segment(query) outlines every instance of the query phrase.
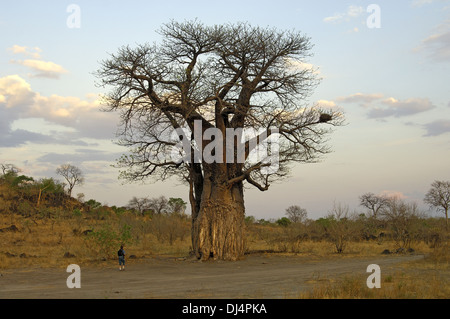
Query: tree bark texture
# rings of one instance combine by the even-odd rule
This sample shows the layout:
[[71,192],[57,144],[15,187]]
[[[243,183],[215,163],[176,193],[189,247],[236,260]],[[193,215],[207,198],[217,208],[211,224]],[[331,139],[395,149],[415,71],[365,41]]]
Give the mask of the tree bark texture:
[[204,260],[212,259],[217,260],[237,260],[243,256],[245,251],[245,226],[244,222],[245,212],[244,202],[242,188],[242,183],[235,185],[229,189],[222,187],[216,183],[212,182],[207,182],[204,186],[200,208],[198,212],[192,220],[192,240],[193,250],[197,258]]

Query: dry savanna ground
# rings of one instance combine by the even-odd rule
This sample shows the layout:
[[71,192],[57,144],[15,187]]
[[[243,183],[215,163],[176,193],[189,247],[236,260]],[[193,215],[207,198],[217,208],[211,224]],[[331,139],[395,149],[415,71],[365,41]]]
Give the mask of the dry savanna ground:
[[[17,214],[0,214],[0,272],[37,267],[65,268],[68,264],[75,263],[91,267],[109,267],[116,262],[116,254],[119,244],[125,243],[129,266],[145,263],[150,258],[161,257],[176,260],[188,258],[190,249],[190,221],[186,216],[174,215],[139,216],[130,212],[123,212],[119,214],[108,208],[94,213],[69,213],[62,211],[55,211],[47,215],[25,216]],[[449,244],[446,236],[437,241],[433,235],[431,240],[416,239],[408,241],[404,247],[399,250],[399,240],[382,236],[357,240],[352,236],[336,236],[321,234],[303,225],[292,225],[284,226],[273,223],[257,224],[250,221],[247,225],[247,257],[257,255],[295,258],[305,260],[347,260],[382,256],[388,252],[392,255],[424,255],[424,258],[402,264],[390,273],[383,276],[383,289],[367,289],[364,275],[345,275],[338,277],[328,277],[322,274],[313,275],[309,280],[313,288],[296,294],[288,293],[284,297],[293,298],[450,298]],[[337,247],[342,247],[341,251],[337,254]],[[208,298],[208,294],[200,296]]]

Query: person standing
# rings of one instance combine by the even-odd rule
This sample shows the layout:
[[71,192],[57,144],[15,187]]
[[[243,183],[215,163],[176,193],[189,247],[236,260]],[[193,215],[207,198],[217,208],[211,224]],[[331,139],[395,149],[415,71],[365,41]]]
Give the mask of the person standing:
[[119,265],[119,269],[120,271],[125,270],[125,252],[123,248],[123,245],[121,245],[119,250],[118,251]]

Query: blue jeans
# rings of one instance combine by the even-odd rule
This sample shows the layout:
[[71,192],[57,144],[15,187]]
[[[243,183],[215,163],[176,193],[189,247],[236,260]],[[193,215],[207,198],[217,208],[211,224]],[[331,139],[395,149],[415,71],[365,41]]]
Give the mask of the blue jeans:
[[119,265],[125,265],[125,257],[123,256],[119,256]]

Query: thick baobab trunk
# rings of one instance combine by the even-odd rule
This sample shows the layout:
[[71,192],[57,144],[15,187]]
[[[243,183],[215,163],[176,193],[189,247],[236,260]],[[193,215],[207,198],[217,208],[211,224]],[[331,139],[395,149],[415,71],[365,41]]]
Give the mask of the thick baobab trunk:
[[214,259],[215,260],[236,260],[244,255],[245,247],[245,228],[244,219],[245,211],[242,187],[242,183],[236,184],[231,188],[221,187],[216,183],[208,182],[204,186],[199,211],[195,218],[193,218],[192,233],[192,239],[193,249],[197,257],[202,260]]

